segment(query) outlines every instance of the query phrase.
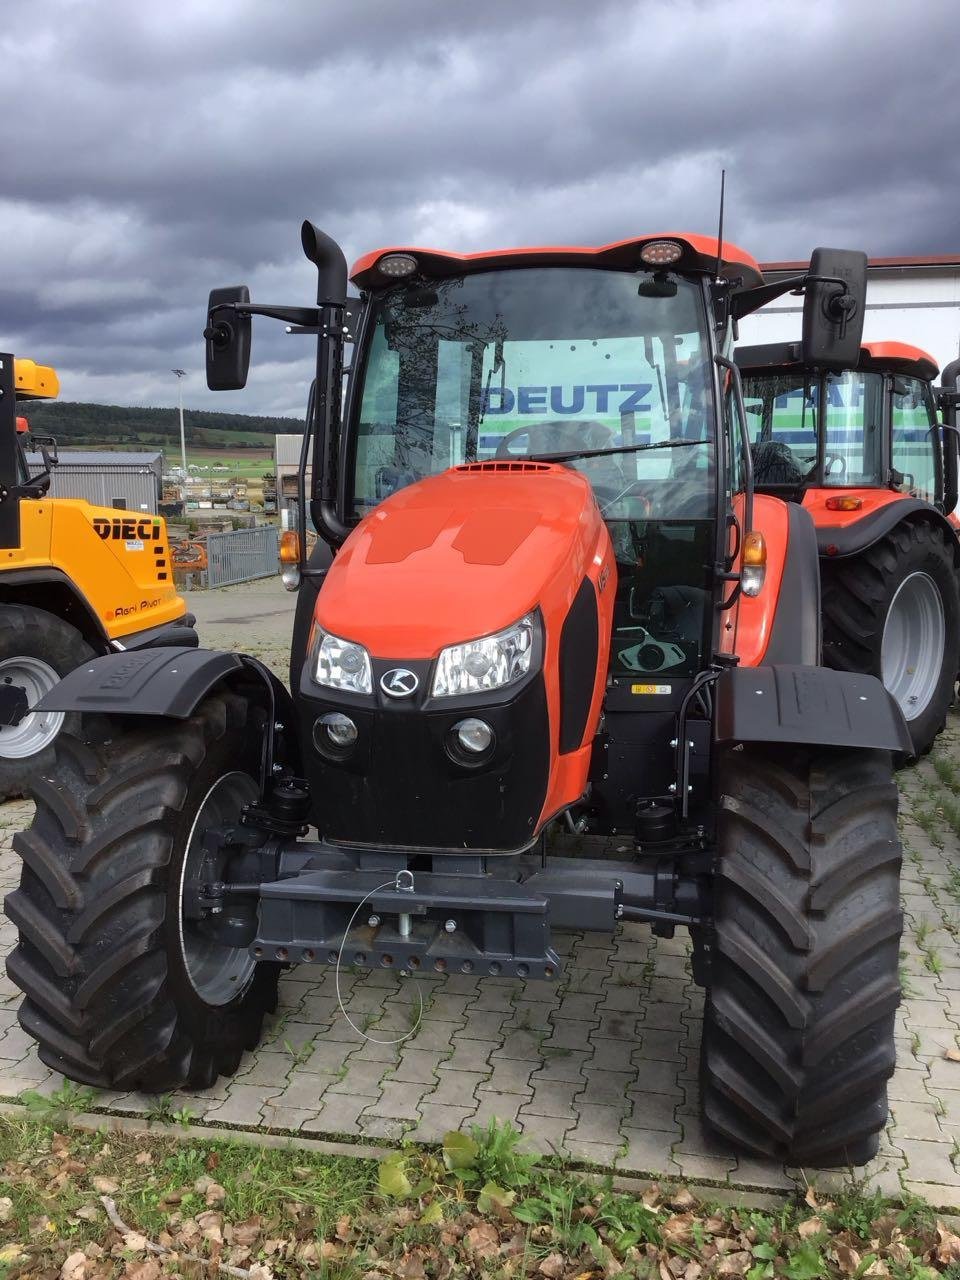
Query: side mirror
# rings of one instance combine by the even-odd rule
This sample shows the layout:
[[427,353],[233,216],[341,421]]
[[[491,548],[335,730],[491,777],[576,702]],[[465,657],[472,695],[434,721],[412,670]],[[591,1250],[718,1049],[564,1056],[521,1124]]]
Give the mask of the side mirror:
[[943,425],[941,429],[944,469],[944,512],[948,515],[957,507],[960,485],[960,467],[958,463],[958,449],[960,442],[957,426],[957,412],[960,399],[960,359],[955,359],[946,365],[941,374],[941,388],[937,394],[937,402],[943,416]]
[[236,310],[237,304],[250,304],[249,290],[246,285],[212,289],[209,295],[207,325],[203,332],[206,342],[206,369],[207,385],[210,390],[235,390],[245,387],[249,367],[252,323],[250,314],[241,314]]
[[806,285],[803,310],[802,355],[804,363],[828,370],[840,371],[855,368],[859,359],[864,319],[867,281],[867,259],[864,252],[818,248],[811,255],[810,276],[814,278]]

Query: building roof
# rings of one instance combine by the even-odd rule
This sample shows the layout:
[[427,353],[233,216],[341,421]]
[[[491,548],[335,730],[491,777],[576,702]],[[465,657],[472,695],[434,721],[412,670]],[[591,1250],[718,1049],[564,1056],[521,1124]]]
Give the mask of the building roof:
[[[868,258],[868,268],[875,270],[886,270],[948,267],[952,266],[960,268],[960,252],[951,254]],[[783,261],[764,262],[760,264],[763,274],[798,273],[808,270],[809,260]]]
[[[85,450],[59,450],[59,464],[63,466],[75,466],[95,468],[102,470],[116,470],[122,468],[147,468],[153,470],[162,463],[162,451],[136,452]],[[26,454],[29,464],[42,465],[42,455],[38,452],[32,451]]]

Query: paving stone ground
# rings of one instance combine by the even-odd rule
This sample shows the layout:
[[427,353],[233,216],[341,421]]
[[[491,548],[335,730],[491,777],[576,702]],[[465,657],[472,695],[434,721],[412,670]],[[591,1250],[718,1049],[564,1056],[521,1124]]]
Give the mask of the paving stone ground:
[[[409,1032],[423,998],[423,1015],[415,1032],[400,1045],[378,1045],[353,1029],[337,1007],[332,970],[292,969],[280,982],[280,1006],[259,1048],[246,1056],[237,1075],[199,1094],[175,1094],[171,1105],[209,1123],[328,1137],[437,1142],[446,1131],[498,1118],[520,1127],[531,1147],[624,1172],[723,1183],[735,1188],[788,1189],[804,1177],[824,1185],[841,1175],[794,1170],[738,1154],[703,1132],[698,1118],[697,1071],[703,995],[691,980],[685,937],[656,941],[645,925],[623,925],[611,945],[597,935],[565,934],[555,940],[565,962],[561,985],[457,975],[403,979],[392,972],[344,973],[340,984],[353,1021],[383,1039]],[[878,1158],[862,1173],[867,1182],[892,1194],[907,1189],[943,1207],[960,1207],[960,1064],[944,1056],[960,1042],[960,794],[960,717],[954,716],[933,757],[900,774],[905,855],[902,884],[906,924],[902,947],[903,1002],[898,1015],[898,1066],[890,1087],[891,1117]],[[26,1089],[57,1091],[63,1081],[39,1062],[32,1042],[16,1023],[17,990],[0,974],[0,1100],[11,1100]],[[10,846],[13,833],[31,820],[28,802],[0,805],[0,893],[15,885],[20,868]],[[123,1114],[148,1114],[156,1104],[140,1094],[100,1093],[96,1108]],[[15,945],[13,926],[0,917],[0,956]]]

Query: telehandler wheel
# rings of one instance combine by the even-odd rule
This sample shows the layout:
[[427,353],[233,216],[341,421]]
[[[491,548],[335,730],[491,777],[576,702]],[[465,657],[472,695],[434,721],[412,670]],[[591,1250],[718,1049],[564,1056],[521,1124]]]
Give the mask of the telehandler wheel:
[[948,547],[942,532],[929,522],[903,522],[875,544],[854,557],[838,561],[822,560],[823,662],[836,669],[878,675],[904,713],[913,744],[912,756],[898,759],[898,765],[927,754],[944,726],[953,695],[960,654],[960,597],[952,549]]
[[5,911],[19,931],[19,942],[7,961],[7,974],[26,993],[19,1012],[20,1025],[38,1040],[41,1060],[70,1078],[90,1085],[161,1092],[183,1087],[203,1088],[236,1070],[244,1050],[257,1045],[264,1015],[275,1007],[279,967],[252,962],[246,948],[221,945],[181,910],[184,879],[218,878],[201,843],[204,829],[235,821],[242,806],[257,795],[262,714],[235,693],[217,691],[186,721],[85,720],[85,741],[63,733],[58,740],[55,778],[41,778],[34,788],[37,808],[32,828],[14,836],[13,848],[24,860],[20,887],[6,898]]
[[[59,679],[93,656],[93,651],[76,629],[56,615],[40,609],[17,604],[0,604],[0,685],[22,690],[30,707],[58,683]],[[0,801],[25,794],[34,778],[52,767],[54,758],[54,740],[64,727],[68,730],[77,728],[78,718],[55,712],[25,714],[16,725],[0,726]]]
[[804,1165],[860,1165],[875,1155],[887,1114],[886,1083],[895,1067],[894,1018],[899,999],[898,947],[902,924],[899,896],[900,847],[897,825],[897,794],[889,753],[763,746],[730,751],[720,766],[719,866],[715,894],[715,934],[701,1048],[701,1106],[705,1123],[728,1140],[752,1152]]

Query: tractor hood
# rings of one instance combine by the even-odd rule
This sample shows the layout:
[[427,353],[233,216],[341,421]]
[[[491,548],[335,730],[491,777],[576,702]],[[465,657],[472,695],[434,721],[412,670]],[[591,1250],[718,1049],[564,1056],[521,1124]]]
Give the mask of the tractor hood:
[[567,611],[592,561],[607,546],[604,527],[587,478],[569,468],[550,463],[504,461],[466,464],[410,485],[386,500],[357,526],[337,554],[317,598],[316,619],[323,630],[364,645],[375,658],[432,659],[446,646],[487,635],[507,626],[547,600]]

